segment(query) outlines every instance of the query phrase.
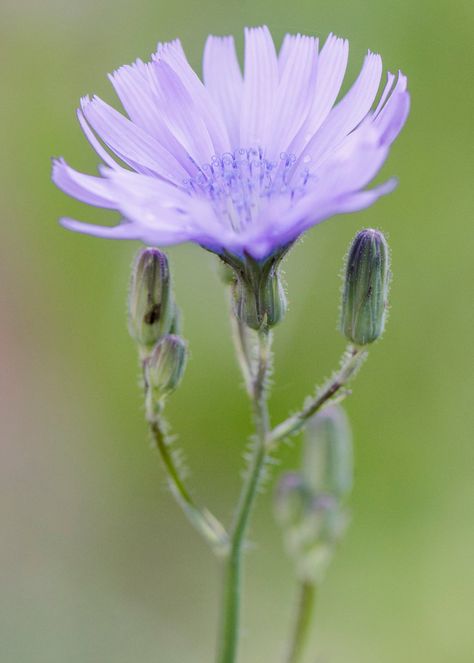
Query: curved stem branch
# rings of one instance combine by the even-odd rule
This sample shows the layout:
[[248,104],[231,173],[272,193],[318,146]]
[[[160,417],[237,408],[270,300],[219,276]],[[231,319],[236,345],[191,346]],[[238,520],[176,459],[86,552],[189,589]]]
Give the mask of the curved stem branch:
[[222,555],[228,547],[228,535],[221,523],[212,513],[205,508],[197,506],[186,486],[174,457],[166,432],[166,428],[163,421],[156,417],[154,421],[149,424],[153,440],[166,470],[171,492],[186,515],[194,526],[212,547],[217,554]]
[[273,429],[267,438],[269,447],[272,448],[279,440],[297,433],[302,429],[308,419],[330,402],[335,398],[354,376],[366,358],[368,353],[364,348],[349,346],[343,356],[340,368],[323,388],[317,393],[316,397],[312,399],[296,414],[290,417]]
[[266,398],[266,382],[269,370],[270,360],[270,346],[271,338],[268,331],[261,331],[259,335],[259,357],[257,371],[252,383],[252,399],[256,433],[252,456],[246,479],[243,486],[236,513],[230,539],[230,549],[225,571],[223,603],[217,655],[217,663],[235,663],[237,655],[238,640],[239,636],[242,560],[246,534],[250,518],[263,474],[267,457],[266,444],[266,438],[269,428],[269,419]]
[[296,615],[292,635],[288,651],[285,659],[285,663],[300,663],[304,652],[304,648],[310,631],[316,597],[316,585],[309,580],[303,580],[299,585]]

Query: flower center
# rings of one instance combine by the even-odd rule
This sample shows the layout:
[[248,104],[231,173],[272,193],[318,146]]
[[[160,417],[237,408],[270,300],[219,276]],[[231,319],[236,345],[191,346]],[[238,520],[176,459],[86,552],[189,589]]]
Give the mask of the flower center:
[[204,196],[210,200],[218,216],[238,232],[256,220],[263,203],[271,197],[278,195],[289,197],[291,201],[303,194],[310,176],[306,168],[295,176],[294,167],[297,160],[294,154],[281,153],[278,161],[268,161],[260,148],[244,149],[240,148],[232,152],[225,153],[220,156],[213,156],[210,163],[202,166],[196,176],[184,182],[185,188],[193,195]]

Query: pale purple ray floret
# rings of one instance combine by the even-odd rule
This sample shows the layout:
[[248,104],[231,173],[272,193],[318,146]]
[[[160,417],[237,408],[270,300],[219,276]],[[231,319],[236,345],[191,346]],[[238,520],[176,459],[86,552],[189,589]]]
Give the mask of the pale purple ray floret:
[[62,158],[53,162],[53,180],[60,189],[85,203],[119,211],[123,221],[115,227],[102,227],[62,218],[62,224],[69,229],[107,238],[138,239],[148,244],[164,246],[191,240],[217,253],[246,254],[261,260],[295,240],[308,228],[336,214],[362,210],[395,187],[394,179],[370,189],[366,188],[379,171],[409,112],[409,97],[406,76],[390,74],[375,105],[382,75],[381,56],[368,52],[359,75],[346,94],[336,104],[348,61],[348,41],[330,35],[320,50],[316,38],[299,35],[286,35],[278,55],[267,27],[246,29],[243,75],[239,65],[232,37],[208,37],[204,52],[203,83],[190,66],[179,41],[159,45],[150,62],[137,61],[114,72],[110,77],[128,118],[97,97],[82,99],[78,117],[83,131],[103,162],[99,169],[100,176],[87,175],[70,168]]

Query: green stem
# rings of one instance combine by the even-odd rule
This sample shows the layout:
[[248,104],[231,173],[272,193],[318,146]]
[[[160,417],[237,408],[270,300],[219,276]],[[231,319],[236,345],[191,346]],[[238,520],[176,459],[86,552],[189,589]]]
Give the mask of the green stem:
[[248,330],[244,327],[243,323],[239,320],[231,312],[231,324],[235,350],[239,364],[245,383],[246,390],[251,399],[253,396],[252,369],[251,349],[249,348],[248,337]]
[[183,480],[173,455],[165,430],[165,425],[157,416],[154,421],[149,424],[153,440],[165,467],[171,491],[178,503],[194,526],[212,547],[217,554],[221,555],[226,551],[228,544],[228,535],[221,523],[206,508],[198,507],[194,501]]
[[314,398],[307,403],[298,413],[290,417],[273,429],[267,437],[269,447],[272,448],[279,440],[297,433],[302,429],[308,419],[330,402],[335,398],[354,376],[367,356],[367,351],[362,347],[349,346],[344,355],[342,360],[340,369]]
[[285,663],[301,663],[306,642],[310,632],[316,597],[316,585],[308,580],[304,580],[300,582],[298,598],[296,616],[289,648],[285,659]]
[[244,483],[238,505],[230,539],[230,548],[225,571],[223,600],[217,657],[217,663],[234,663],[237,659],[240,619],[240,609],[242,574],[242,560],[246,534],[250,518],[261,481],[267,457],[266,444],[266,438],[269,428],[269,419],[266,398],[266,380],[268,375],[270,358],[270,337],[268,331],[261,331],[259,335],[259,359],[257,372],[253,382],[253,409],[256,431],[255,442],[251,460],[246,479]]

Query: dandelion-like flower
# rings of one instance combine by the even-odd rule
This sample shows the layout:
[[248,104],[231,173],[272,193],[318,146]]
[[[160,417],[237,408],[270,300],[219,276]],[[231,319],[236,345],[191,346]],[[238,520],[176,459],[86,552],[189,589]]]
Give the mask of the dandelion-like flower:
[[66,218],[61,221],[66,228],[102,237],[137,240],[160,246],[192,241],[222,256],[248,256],[260,262],[284,250],[310,227],[334,215],[363,209],[394,188],[393,179],[372,189],[366,188],[384,163],[391,145],[404,124],[410,107],[406,76],[390,74],[373,111],[382,75],[381,56],[368,52],[359,75],[347,93],[336,103],[347,65],[348,41],[330,35],[320,51],[317,38],[299,35],[286,35],[278,55],[268,28],[259,26],[245,31],[245,61],[242,75],[232,37],[209,37],[205,46],[202,82],[190,66],[179,41],[161,44],[148,64],[139,60],[112,73],[110,79],[128,116],[122,114],[97,97],[84,97],[77,115],[84,133],[102,161],[99,177],[76,172],[62,159],[54,160],[53,180],[63,191],[87,204],[117,210],[124,220],[114,228],[97,226]]

